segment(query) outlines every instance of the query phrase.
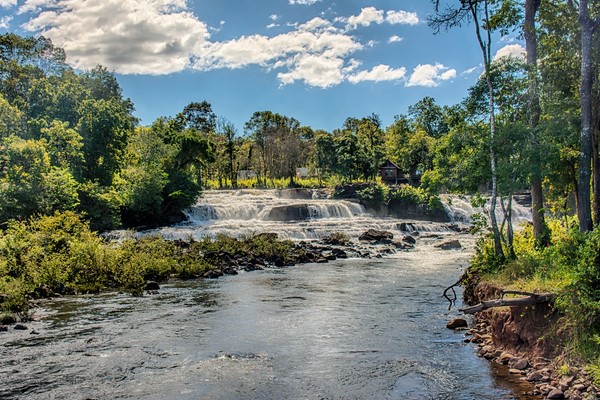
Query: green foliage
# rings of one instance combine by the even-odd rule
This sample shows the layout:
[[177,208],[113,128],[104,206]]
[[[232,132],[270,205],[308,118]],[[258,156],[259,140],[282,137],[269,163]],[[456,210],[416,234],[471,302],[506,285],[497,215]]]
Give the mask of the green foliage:
[[358,199],[364,204],[370,205],[387,204],[389,200],[389,190],[388,186],[382,183],[376,182],[378,183],[371,184],[367,186],[363,189],[356,192]]
[[100,185],[96,182],[87,181],[80,186],[79,193],[80,204],[77,210],[86,216],[90,220],[91,228],[99,231],[103,231],[117,228],[120,224],[120,214],[119,212],[122,201],[121,195],[112,187],[105,187]]

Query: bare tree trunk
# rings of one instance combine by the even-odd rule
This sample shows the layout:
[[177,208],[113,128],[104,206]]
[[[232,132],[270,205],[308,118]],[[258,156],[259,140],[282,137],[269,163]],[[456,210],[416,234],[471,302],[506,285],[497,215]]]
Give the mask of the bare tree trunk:
[[526,47],[529,85],[528,88],[528,98],[529,126],[531,133],[531,144],[534,160],[534,164],[531,185],[533,234],[536,244],[543,247],[548,241],[547,229],[544,214],[544,202],[542,185],[539,144],[536,130],[539,122],[541,112],[539,100],[539,91],[537,67],[537,42],[535,22],[535,16],[540,5],[540,0],[526,0],[525,9],[525,17],[523,29]]
[[[471,2],[469,6],[474,22],[477,37],[483,57],[489,98],[489,117],[490,129],[489,142],[490,162],[492,187],[491,190],[489,215],[493,233],[494,245],[496,256],[502,260],[505,258],[502,246],[501,233],[499,230],[496,214],[497,202],[497,171],[495,147],[496,126],[495,125],[495,112],[494,91],[490,73],[491,73],[491,31],[487,30],[487,37],[484,43],[481,31],[479,17],[477,10],[477,2]],[[489,22],[488,5],[487,1],[484,1],[485,15],[485,20]]]
[[578,215],[580,231],[587,232],[593,229],[590,200],[591,158],[593,143],[591,95],[593,82],[592,75],[592,40],[594,28],[594,23],[590,17],[588,7],[588,0],[580,0],[579,5],[579,21],[581,28],[581,84],[580,89],[582,125],[580,139],[580,155],[578,185],[578,194],[579,200]]

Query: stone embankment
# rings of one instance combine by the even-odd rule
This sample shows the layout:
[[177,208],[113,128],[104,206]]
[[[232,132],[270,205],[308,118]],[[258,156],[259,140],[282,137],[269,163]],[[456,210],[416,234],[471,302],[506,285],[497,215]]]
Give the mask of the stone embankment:
[[[507,366],[512,374],[533,384],[535,388],[528,394],[548,399],[590,400],[599,398],[599,391],[585,370],[565,366],[562,350],[564,352],[563,342],[554,328],[559,323],[558,317],[548,304],[538,304],[531,306],[493,308],[476,314],[472,328],[465,331],[465,341],[478,345],[477,354],[489,360]],[[498,298],[501,290],[485,282],[480,282],[473,288],[469,288],[465,291],[467,304],[473,304]],[[453,330],[463,325],[454,320],[447,325]]]

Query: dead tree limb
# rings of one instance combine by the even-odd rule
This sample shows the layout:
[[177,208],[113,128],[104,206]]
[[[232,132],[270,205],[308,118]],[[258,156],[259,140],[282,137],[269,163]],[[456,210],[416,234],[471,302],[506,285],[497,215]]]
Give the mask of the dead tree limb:
[[[539,294],[519,291],[507,290],[501,292],[501,295],[499,299],[484,301],[474,306],[460,309],[458,310],[466,314],[473,314],[488,309],[498,307],[507,307],[524,306],[542,303],[548,303],[553,301],[556,297],[556,295],[551,293],[543,293]],[[522,295],[527,297],[510,298],[506,299],[503,296],[507,294],[518,295]]]

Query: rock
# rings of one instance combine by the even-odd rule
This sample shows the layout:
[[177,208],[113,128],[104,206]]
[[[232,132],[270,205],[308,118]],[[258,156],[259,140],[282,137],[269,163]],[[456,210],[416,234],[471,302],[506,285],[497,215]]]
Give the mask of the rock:
[[509,363],[509,367],[521,370],[528,368],[529,364],[528,360],[523,358],[513,358]]
[[415,227],[412,223],[402,222],[398,224],[397,225],[397,229],[404,232],[410,232],[415,231]]
[[331,245],[343,246],[349,243],[348,242],[347,238],[343,235],[339,235],[333,234],[323,238],[322,241],[324,244]]
[[391,244],[397,249],[413,249],[415,246],[402,240],[394,240]]
[[33,330],[29,333],[32,335],[39,335],[39,332],[35,330]]
[[391,243],[394,236],[392,232],[380,230],[370,229],[359,236],[359,241],[370,241],[380,243]]
[[462,318],[455,318],[453,319],[447,323],[446,328],[455,330],[459,328],[467,328],[468,324],[466,320]]
[[522,371],[518,369],[512,368],[510,368],[509,371],[510,374],[518,375],[521,374]]
[[230,267],[226,267],[222,272],[226,275],[238,275],[238,273],[234,268]]
[[402,239],[403,242],[408,243],[413,245],[416,244],[416,240],[413,236],[409,235],[405,235]]
[[6,332],[8,331],[8,327],[4,325],[0,325],[0,332]]
[[335,254],[331,253],[327,254],[322,255],[325,257],[328,261],[333,261],[337,259],[337,256]]
[[343,250],[335,248],[333,250],[332,248],[332,253],[335,254],[336,257],[339,258],[345,259],[349,257],[348,256],[347,253]]
[[158,283],[154,281],[147,281],[144,290],[147,291],[155,291],[160,290],[160,287]]
[[0,324],[3,325],[7,325],[16,323],[16,319],[12,316],[6,315],[0,317]]
[[550,391],[547,396],[547,399],[554,400],[562,399],[564,398],[564,394],[561,390],[557,389],[554,389]]
[[463,248],[459,241],[455,239],[455,240],[446,241],[446,242],[436,245],[433,247],[439,248],[443,250],[452,250],[459,249]]
[[203,276],[204,278],[211,279],[216,279],[219,277],[223,276],[223,272],[221,270],[217,269],[213,270],[210,270],[206,272]]
[[527,380],[530,382],[534,382],[541,381],[544,376],[540,371],[534,370],[535,371],[531,371],[527,376]]
[[503,352],[498,358],[498,362],[504,365],[507,365],[513,357],[512,356],[510,353]]
[[573,389],[579,392],[583,392],[587,390],[588,386],[584,384],[581,383],[573,385]]
[[575,377],[573,376],[564,376],[560,378],[558,386],[563,392],[567,390],[572,385],[575,380]]
[[15,330],[28,330],[28,329],[25,325],[21,324],[16,324],[14,327]]

